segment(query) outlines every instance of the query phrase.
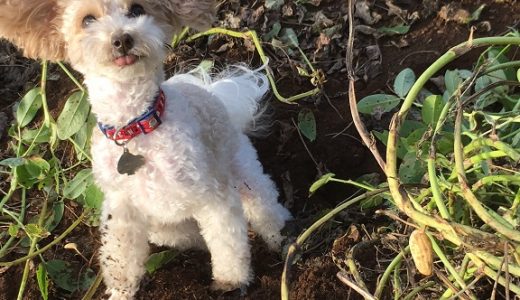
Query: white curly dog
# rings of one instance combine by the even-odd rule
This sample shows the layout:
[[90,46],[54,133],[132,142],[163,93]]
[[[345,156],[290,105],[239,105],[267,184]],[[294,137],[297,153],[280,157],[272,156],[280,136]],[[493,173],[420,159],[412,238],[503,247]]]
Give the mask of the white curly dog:
[[228,290],[246,286],[252,279],[248,226],[261,235],[271,249],[279,250],[282,239],[280,231],[291,214],[277,202],[278,193],[272,180],[264,173],[256,152],[246,134],[254,119],[261,99],[268,89],[267,79],[260,72],[238,67],[213,81],[203,72],[176,75],[164,82],[163,61],[166,55],[165,44],[174,33],[184,26],[200,29],[208,27],[212,21],[214,5],[212,0],[36,0],[0,0],[0,34],[22,48],[26,57],[66,61],[84,75],[93,111],[100,125],[92,139],[93,174],[105,195],[102,215],[100,260],[105,283],[112,299],[132,299],[139,287],[139,282],[145,271],[144,264],[149,254],[149,242],[180,248],[207,248],[211,254],[214,288]]

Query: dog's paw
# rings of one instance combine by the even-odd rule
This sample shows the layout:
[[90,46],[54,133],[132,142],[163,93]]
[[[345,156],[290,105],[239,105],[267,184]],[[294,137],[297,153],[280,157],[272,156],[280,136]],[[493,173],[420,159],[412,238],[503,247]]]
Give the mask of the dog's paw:
[[278,233],[272,235],[266,239],[266,243],[270,251],[277,252],[275,253],[280,253],[282,249],[282,242],[284,238]]
[[133,294],[127,291],[122,290],[124,291],[113,289],[111,289],[107,291],[107,293],[109,296],[108,300],[133,300]]
[[210,287],[211,292],[212,291],[229,292],[234,291],[238,289],[240,289],[241,295],[245,295],[247,290],[247,286],[246,284],[236,283],[225,282],[217,281],[213,281]]

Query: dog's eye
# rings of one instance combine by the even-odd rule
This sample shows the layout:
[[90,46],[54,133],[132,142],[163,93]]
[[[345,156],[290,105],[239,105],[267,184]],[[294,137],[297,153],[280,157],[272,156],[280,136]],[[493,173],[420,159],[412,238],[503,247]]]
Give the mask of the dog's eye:
[[127,16],[131,18],[139,17],[140,16],[145,14],[146,13],[144,9],[141,5],[137,4],[133,4],[130,8],[128,13]]
[[85,28],[87,27],[95,21],[96,21],[96,18],[92,15],[88,15],[84,17],[82,21],[82,27]]

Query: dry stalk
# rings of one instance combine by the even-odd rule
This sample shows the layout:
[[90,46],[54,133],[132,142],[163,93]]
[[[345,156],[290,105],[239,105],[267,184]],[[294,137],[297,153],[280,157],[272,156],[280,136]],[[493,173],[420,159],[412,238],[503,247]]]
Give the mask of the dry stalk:
[[358,132],[364,143],[369,149],[384,173],[386,169],[386,164],[379,151],[377,148],[376,142],[373,136],[369,133],[361,119],[357,107],[357,102],[355,90],[355,75],[353,67],[353,52],[354,36],[353,13],[353,4],[352,0],[348,0],[348,11],[349,31],[346,55],[346,64],[349,83],[349,105],[353,121]]
[[354,290],[366,299],[371,300],[376,300],[376,298],[365,290],[352,281],[347,277],[348,275],[344,272],[338,272],[337,275],[338,279],[339,279],[345,284]]

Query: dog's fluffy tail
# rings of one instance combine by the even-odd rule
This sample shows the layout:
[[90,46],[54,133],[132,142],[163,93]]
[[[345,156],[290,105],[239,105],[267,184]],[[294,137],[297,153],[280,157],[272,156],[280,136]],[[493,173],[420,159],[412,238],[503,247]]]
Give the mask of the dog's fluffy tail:
[[260,124],[259,120],[266,110],[261,100],[269,88],[269,83],[267,78],[263,71],[265,67],[253,70],[243,66],[233,66],[228,69],[213,77],[207,71],[200,67],[197,68],[187,74],[176,75],[176,79],[191,83],[203,87],[222,101],[230,117],[232,124],[238,129],[249,134],[257,133],[264,130],[264,126]]

